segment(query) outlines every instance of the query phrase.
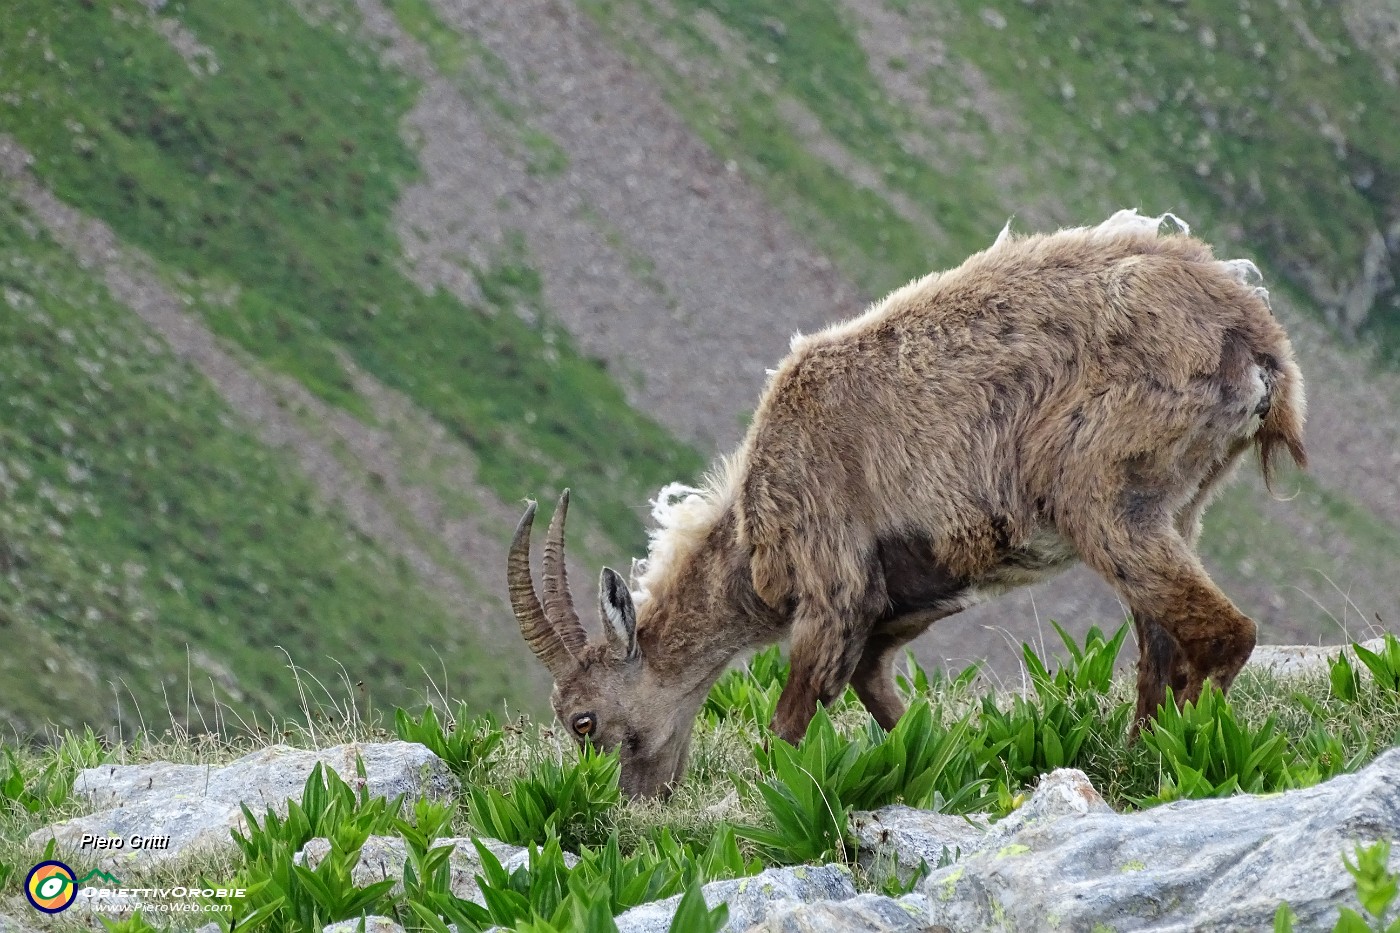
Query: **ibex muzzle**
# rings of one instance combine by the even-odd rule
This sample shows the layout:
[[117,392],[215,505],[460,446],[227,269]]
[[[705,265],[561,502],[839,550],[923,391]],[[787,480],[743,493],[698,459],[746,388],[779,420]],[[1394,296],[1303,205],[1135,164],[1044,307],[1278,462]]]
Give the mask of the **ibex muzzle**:
[[660,793],[681,777],[694,719],[709,688],[737,653],[790,636],[792,668],[772,725],[781,738],[798,741],[820,702],[832,703],[849,682],[880,725],[891,729],[903,710],[890,667],[901,648],[935,621],[1012,587],[1036,582],[1082,560],[1113,586],[1132,610],[1139,646],[1137,723],[1152,715],[1171,685],[1179,701],[1196,698],[1206,678],[1227,689],[1253,649],[1256,627],[1209,579],[1194,552],[1203,510],[1252,444],[1266,475],[1277,451],[1304,465],[1302,377],[1251,262],[1215,260],[1208,245],[1187,235],[1158,235],[1163,220],[1123,210],[1098,226],[1022,238],[1007,234],[958,268],[910,283],[854,319],[793,342],[792,351],[772,376],[742,447],[698,489],[668,487],[658,499],[649,557],[635,597],[617,574],[605,568],[599,585],[603,642],[590,644],[572,603],[563,561],[567,491],[553,516],[543,555],[543,602],[536,596],[528,565],[533,502],[518,527],[509,557],[511,599],[525,639],[555,678],[552,706],[572,736],[621,750],[623,788],[632,795]]

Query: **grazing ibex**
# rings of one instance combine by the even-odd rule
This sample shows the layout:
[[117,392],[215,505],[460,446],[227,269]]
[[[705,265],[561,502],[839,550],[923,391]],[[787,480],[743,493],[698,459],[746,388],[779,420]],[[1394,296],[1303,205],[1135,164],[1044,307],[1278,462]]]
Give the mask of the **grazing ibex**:
[[1248,260],[1217,261],[1208,245],[1184,233],[1159,236],[1163,220],[1123,210],[1101,225],[1021,238],[1003,232],[994,245],[953,270],[929,275],[894,292],[858,317],[793,341],[791,353],[772,375],[743,445],[696,490],[668,486],[657,501],[649,556],[633,595],[617,572],[602,570],[599,606],[605,641],[590,642],[573,606],[563,564],[567,491],[553,516],[543,555],[543,600],[537,599],[528,564],[533,502],[516,530],[509,557],[510,597],[525,639],[556,680],[551,704],[570,735],[621,751],[623,789],[634,795],[659,793],[681,777],[696,714],[712,684],[739,652],[791,636],[791,671],[772,726],[786,741],[799,741],[819,702],[832,703],[849,682],[878,723],[890,729],[903,712],[890,669],[896,651],[935,621],[1005,590],[1044,579],[1081,559],[1113,586],[1132,610],[1139,643],[1137,721],[1152,715],[1170,683],[1179,701],[1197,696],[1206,678],[1227,689],[1253,650],[1256,627],[1211,581],[1194,552],[1202,511],[1252,442],[1266,476],[1281,449],[1303,466],[1303,386],[1291,349]]

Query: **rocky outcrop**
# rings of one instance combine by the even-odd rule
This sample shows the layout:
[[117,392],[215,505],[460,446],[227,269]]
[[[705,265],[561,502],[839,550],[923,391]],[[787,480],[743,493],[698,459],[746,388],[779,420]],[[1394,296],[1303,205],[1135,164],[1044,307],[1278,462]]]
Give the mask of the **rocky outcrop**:
[[0,915],[0,933],[31,933],[32,928],[6,916]]
[[[1105,926],[1118,931],[1240,930],[1270,928],[1279,903],[1288,902],[1297,915],[1298,929],[1331,929],[1341,906],[1354,900],[1353,885],[1341,859],[1358,844],[1400,837],[1400,750],[1390,750],[1358,774],[1341,776],[1315,787],[1280,794],[1178,802],[1127,815],[1106,809],[1079,772],[1056,772],[1044,781],[1025,808],[993,827],[981,851],[933,873],[925,884],[930,922],[959,930],[1087,930]],[[1400,853],[1395,853],[1391,870],[1400,869]]]
[[[772,918],[777,923],[779,914],[786,915],[794,909],[794,902],[807,903],[842,902],[855,897],[856,893],[848,869],[839,865],[772,868],[752,877],[711,882],[701,888],[706,904],[712,908],[721,903],[728,904],[728,923],[721,929],[727,933],[740,933]],[[619,933],[666,933],[681,899],[678,895],[668,899],[638,906],[616,917]],[[767,929],[807,929],[803,927],[776,926]]]
[[894,805],[875,811],[856,811],[850,817],[850,829],[856,840],[859,862],[876,876],[892,875],[903,881],[924,869],[936,868],[978,851],[987,843],[989,828],[986,818],[980,815],[960,816],[920,810],[901,805]]
[[[1344,653],[1348,655],[1348,659],[1358,671],[1365,675],[1369,671],[1359,660],[1349,644],[1326,646],[1302,645],[1298,646],[1256,645],[1246,667],[1283,677],[1327,676],[1333,659]],[[1384,649],[1384,637],[1378,637],[1359,643],[1361,647],[1377,653]]]
[[[246,804],[257,816],[270,807],[285,814],[288,800],[298,799],[316,762],[338,773],[353,788],[365,787],[372,796],[442,797],[456,791],[456,780],[442,760],[418,743],[397,742],[377,744],[348,744],[317,751],[295,749],[279,745],[256,751],[224,766],[191,765],[160,762],[132,766],[106,765],[81,771],[74,783],[74,794],[85,796],[102,809],[41,829],[29,837],[28,844],[42,848],[52,837],[61,851],[100,857],[99,866],[106,868],[147,866],[197,850],[232,847],[231,829],[245,829],[241,806]],[[121,840],[121,848],[98,848],[93,840]],[[357,760],[363,761],[365,778],[357,776]],[[143,840],[139,848],[131,843],[134,836]]]
[[747,933],[945,933],[946,929],[929,925],[926,919],[927,908],[923,895],[912,894],[897,899],[873,894],[863,894],[846,900],[810,903],[782,900],[771,904],[767,909],[765,919],[747,929]]
[[[402,880],[408,857],[407,845],[401,837],[370,836],[361,848],[358,862],[351,872],[351,879],[356,886],[364,886],[388,879],[395,879],[394,893],[402,891]],[[450,889],[455,897],[485,905],[476,877],[481,873],[481,861],[471,839],[466,837],[444,837],[434,840],[433,848],[448,845],[454,849],[449,857]],[[479,842],[496,857],[508,873],[529,863],[529,849],[482,837]],[[330,852],[330,842],[323,838],[316,838],[307,842],[295,860],[314,870]],[[578,863],[578,856],[565,852],[564,863],[571,868]]]

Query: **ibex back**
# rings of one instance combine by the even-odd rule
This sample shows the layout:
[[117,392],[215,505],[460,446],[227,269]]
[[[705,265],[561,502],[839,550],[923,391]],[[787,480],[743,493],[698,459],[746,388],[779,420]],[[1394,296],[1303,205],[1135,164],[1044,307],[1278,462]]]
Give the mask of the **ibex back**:
[[1253,649],[1256,626],[1211,582],[1194,551],[1203,508],[1252,443],[1268,479],[1273,456],[1284,450],[1302,466],[1303,387],[1290,346],[1248,261],[1217,261],[1208,245],[1185,234],[1159,235],[1162,220],[1123,211],[1096,227],[1019,238],[1006,234],[960,267],[910,283],[852,320],[793,341],[790,354],[771,377],[744,443],[710,475],[704,490],[667,487],[657,501],[649,556],[632,593],[619,575],[605,568],[599,585],[603,641],[591,644],[572,604],[562,560],[567,491],[554,514],[543,557],[543,601],[537,599],[528,566],[532,504],[517,529],[509,557],[510,592],[523,635],[556,680],[551,703],[569,734],[621,751],[623,789],[635,795],[662,792],[682,775],[695,716],[710,687],[737,653],[790,636],[791,673],[772,726],[784,740],[798,741],[820,702],[831,703],[849,682],[872,715],[889,729],[903,712],[890,669],[897,651],[934,622],[1007,589],[1044,579],[1080,559],[1100,574],[1130,606],[1139,641],[1137,721],[1153,714],[1170,684],[1180,702],[1197,696],[1206,677],[1227,690]]

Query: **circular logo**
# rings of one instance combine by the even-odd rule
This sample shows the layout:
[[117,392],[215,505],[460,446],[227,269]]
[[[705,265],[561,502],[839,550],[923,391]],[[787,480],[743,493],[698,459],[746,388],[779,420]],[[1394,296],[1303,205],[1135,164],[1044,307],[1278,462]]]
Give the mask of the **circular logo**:
[[60,912],[69,907],[76,898],[78,887],[74,873],[66,864],[56,861],[47,861],[37,864],[26,877],[25,894],[32,906],[40,911],[51,914]]

